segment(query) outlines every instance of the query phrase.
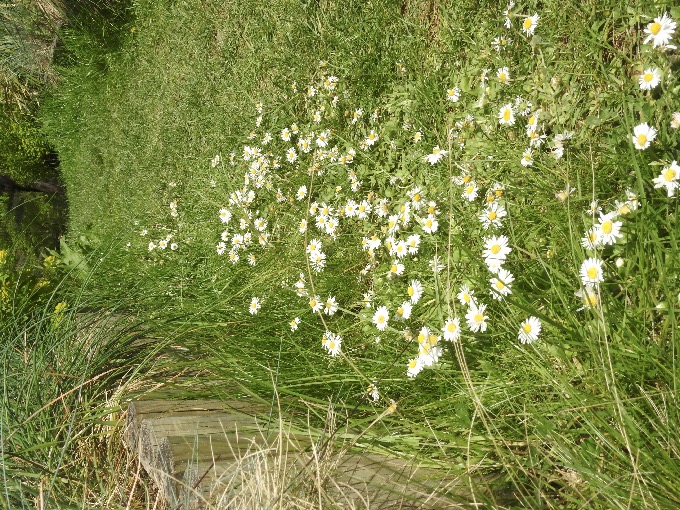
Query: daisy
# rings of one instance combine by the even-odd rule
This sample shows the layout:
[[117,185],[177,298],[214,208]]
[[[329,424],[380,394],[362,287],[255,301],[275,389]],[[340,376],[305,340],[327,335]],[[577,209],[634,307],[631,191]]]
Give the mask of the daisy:
[[458,299],[463,306],[474,306],[475,302],[473,297],[474,293],[474,290],[471,290],[468,285],[462,285],[459,292],[457,295]]
[[578,290],[574,295],[579,298],[580,298],[583,305],[578,311],[588,308],[593,308],[599,306],[599,299],[596,286],[590,284],[586,284],[583,288]]
[[376,326],[377,330],[384,331],[388,325],[389,316],[388,310],[386,306],[380,306],[376,311],[373,317],[372,321]]
[[424,159],[433,165],[440,161],[444,157],[448,154],[447,150],[440,149],[439,145],[432,148],[432,153],[425,156]]
[[616,243],[617,239],[622,237],[620,230],[622,225],[622,221],[614,221],[617,215],[617,212],[610,212],[605,215],[601,214],[599,219],[600,223],[595,227],[598,229],[599,233],[600,242],[605,245],[612,245]]
[[367,200],[363,200],[357,207],[357,218],[362,220],[368,218],[368,214],[372,211],[372,207],[370,204]]
[[501,227],[501,218],[505,217],[507,214],[504,207],[497,202],[491,202],[479,216],[479,219],[484,229],[488,229],[492,226],[497,227]]
[[409,254],[413,255],[417,254],[420,242],[420,236],[417,234],[412,234],[407,238],[406,242],[408,249]]
[[522,156],[521,161],[522,166],[527,167],[533,165],[532,153],[531,148],[527,148],[524,152]]
[[428,214],[436,216],[439,215],[439,210],[437,209],[437,205],[435,201],[429,201],[427,210]]
[[539,17],[537,13],[533,14],[535,15],[525,18],[522,24],[522,29],[524,33],[528,36],[530,36],[534,34],[536,28],[538,23]]
[[396,232],[399,228],[399,219],[398,215],[392,215],[388,217],[387,228],[387,232],[392,233]]
[[675,191],[680,185],[680,166],[674,160],[669,167],[663,168],[659,176],[653,179],[655,189],[664,187],[666,188],[668,197],[672,197],[675,193]]
[[260,301],[258,297],[253,297],[250,304],[249,309],[250,314],[253,315],[257,314],[261,307]]
[[330,296],[325,303],[324,312],[325,313],[330,316],[334,315],[338,309],[338,305],[335,298],[336,297]]
[[310,254],[310,264],[312,265],[312,269],[316,272],[321,272],[324,268],[326,264],[326,255],[322,252],[316,252]]
[[432,234],[436,232],[438,228],[438,221],[434,215],[430,214],[426,218],[422,220],[422,225],[423,231],[429,234]]
[[397,309],[395,313],[395,318],[399,320],[405,320],[409,319],[412,311],[412,304],[408,301],[404,301]]
[[443,328],[443,334],[444,340],[449,341],[455,342],[459,339],[461,334],[460,323],[460,319],[457,317],[453,318],[448,318]]
[[502,67],[504,68],[499,68],[497,71],[497,77],[498,81],[502,84],[508,84],[510,79],[510,76],[509,71],[507,67]]
[[671,39],[677,25],[675,21],[665,12],[661,17],[656,17],[653,23],[650,23],[644,31],[648,35],[643,42],[644,45],[651,41],[652,41],[654,48],[667,46],[671,47],[668,43]]
[[592,227],[587,231],[585,235],[581,240],[581,244],[585,249],[590,250],[595,250],[598,246],[602,244],[601,238],[601,234],[600,230],[596,227]]
[[309,300],[309,305],[314,313],[320,312],[322,307],[322,303],[321,303],[318,295],[313,297]]
[[359,108],[353,112],[352,117],[351,123],[354,124],[362,117],[363,113],[363,109]]
[[591,284],[596,284],[604,280],[602,267],[603,261],[596,258],[587,258],[582,264],[580,271],[581,279],[584,285]]
[[267,221],[262,218],[257,218],[254,222],[254,226],[257,231],[262,232],[266,230],[267,226]]
[[371,130],[371,131],[365,140],[366,145],[371,146],[375,144],[379,139],[379,137],[377,133],[373,130]]
[[649,146],[656,136],[656,130],[645,122],[645,123],[640,124],[634,128],[634,133],[632,137],[634,144],[635,148],[639,150],[643,150],[649,147]]
[[376,402],[378,401],[380,397],[378,388],[377,387],[377,381],[374,380],[369,386],[368,385],[367,392],[368,396],[371,401]]
[[334,357],[340,352],[342,339],[340,335],[328,332],[326,336],[326,347],[329,354]]
[[420,131],[416,131],[412,136],[412,139],[413,143],[417,143],[421,141],[422,137],[422,133]]
[[226,244],[223,242],[219,242],[216,246],[216,251],[218,255],[222,255],[225,253],[226,249]]
[[672,129],[676,129],[680,128],[680,112],[673,112],[671,120],[670,125]]
[[299,201],[303,200],[307,195],[307,188],[305,185],[301,185],[303,186],[300,186],[296,194],[296,199]]
[[290,147],[287,152],[286,154],[286,158],[289,163],[294,163],[297,159],[298,157],[296,152],[294,148]]
[[478,189],[475,181],[471,180],[465,184],[465,186],[461,195],[462,198],[466,199],[471,202],[475,200],[478,194]]
[[650,90],[656,87],[660,82],[661,76],[658,68],[647,68],[640,76],[639,81],[639,85],[642,90]]
[[305,233],[307,230],[307,221],[306,219],[302,219],[299,224],[298,227],[299,232],[301,233]]
[[405,269],[405,266],[401,263],[396,260],[393,260],[389,271],[388,276],[392,277],[402,275]]
[[541,329],[541,323],[539,319],[533,316],[528,318],[521,324],[518,335],[518,338],[522,344],[531,343],[538,339]]
[[502,125],[514,125],[515,121],[514,113],[511,102],[503,106],[502,106],[500,110],[498,115],[499,123]]
[[407,365],[407,376],[410,378],[414,378],[421,372],[424,367],[422,362],[420,358],[414,358],[409,361]]
[[290,128],[285,128],[281,131],[280,136],[283,141],[289,142],[291,138],[291,133],[289,129]]
[[219,216],[222,223],[228,224],[231,219],[232,215],[230,211],[226,208],[222,208],[219,212]]
[[500,267],[497,276],[490,279],[490,283],[492,288],[492,298],[499,300],[512,293],[511,284],[514,280],[512,273]]
[[527,132],[532,131],[536,131],[538,126],[538,119],[541,111],[537,111],[532,113],[529,117],[527,121]]
[[422,296],[423,290],[422,284],[417,280],[412,280],[409,284],[407,289],[407,293],[410,299],[410,301],[413,305],[417,304]]
[[458,101],[460,97],[460,90],[457,86],[453,88],[447,90],[447,101],[454,102],[458,102]]
[[401,240],[396,244],[395,249],[395,253],[398,259],[400,259],[404,257],[408,253],[408,249],[406,241],[402,240]]
[[301,297],[303,297],[307,295],[307,291],[305,286],[306,282],[303,273],[300,273],[300,277],[299,278],[294,285],[295,290],[297,295]]
[[300,319],[299,317],[295,317],[294,319],[289,322],[289,324],[291,331],[295,331],[297,330],[300,323]]
[[445,267],[440,261],[438,257],[438,256],[435,255],[428,263],[429,268],[435,273],[438,274],[442,272]]
[[468,327],[472,332],[485,332],[487,328],[486,320],[489,318],[484,314],[486,308],[486,304],[472,304],[466,314],[466,319]]
[[230,250],[228,254],[229,260],[232,264],[237,264],[240,258],[237,252],[233,249],[231,250]]
[[492,236],[484,239],[485,247],[483,253],[483,257],[487,260],[497,260],[504,261],[507,256],[511,251],[511,249],[508,245],[508,238],[503,235],[499,236]]

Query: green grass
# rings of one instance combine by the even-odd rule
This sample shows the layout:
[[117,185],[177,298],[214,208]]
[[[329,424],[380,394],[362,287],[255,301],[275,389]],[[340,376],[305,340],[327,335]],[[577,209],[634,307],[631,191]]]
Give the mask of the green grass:
[[[63,83],[41,110],[45,129],[59,153],[70,204],[69,247],[86,247],[95,263],[87,293],[141,312],[186,345],[231,397],[236,391],[271,400],[275,389],[293,413],[331,401],[353,429],[363,430],[395,400],[398,412],[382,416],[360,446],[421,458],[467,477],[478,500],[505,508],[671,508],[678,505],[677,361],[678,261],[677,199],[652,185],[661,168],[677,158],[678,130],[670,127],[671,114],[679,108],[676,57],[642,44],[644,27],[668,8],[676,21],[680,13],[670,2],[527,2],[513,9],[512,44],[498,54],[489,43],[503,32],[503,6],[495,2],[356,2],[220,2],[206,0],[187,3],[135,1],[111,45],[83,29],[64,30]],[[439,230],[430,236],[414,221],[398,237],[417,232],[423,237],[418,257],[405,258],[406,275],[388,279],[392,258],[380,249],[369,275],[358,281],[359,271],[371,261],[359,242],[386,225],[386,218],[363,223],[343,217],[336,241],[311,227],[306,235],[296,229],[311,200],[344,207],[348,199],[386,198],[395,213],[415,185],[437,203]],[[217,215],[244,180],[243,145],[259,146],[265,131],[274,137],[266,149],[284,160],[268,174],[273,190],[260,189],[251,210],[268,220],[271,244],[266,250],[252,249],[258,265],[232,264],[215,252],[223,227]],[[465,319],[466,308],[455,299],[460,286],[468,283],[488,306],[489,328],[484,334],[465,330],[460,343],[445,343],[439,364],[407,379],[406,362],[417,355],[417,345],[403,340],[404,327],[416,336],[423,325],[439,332],[449,315]],[[585,213],[594,198],[607,213],[628,200],[627,189],[637,194],[638,209],[619,216],[625,237],[595,253],[604,263],[604,280],[597,291],[598,306],[581,311],[579,268],[588,256],[580,237],[599,220]],[[321,162],[325,174],[309,178],[310,155],[300,154],[299,169],[287,163],[280,131],[294,121],[304,133],[328,128],[340,154],[357,149],[352,167]],[[512,250],[506,266],[515,276],[510,297],[498,302],[489,295],[489,273],[482,258],[483,238],[491,233],[507,235]],[[532,102],[546,139],[527,168],[519,163],[528,144],[522,116],[513,127],[498,124],[498,110],[519,95]],[[331,317],[311,315],[307,298],[295,296],[292,286],[301,272],[322,300],[335,295],[341,310]],[[496,182],[505,185],[503,227],[485,231],[477,218]],[[424,294],[409,320],[398,324],[393,317],[413,277],[423,282]],[[328,266],[319,274],[310,271],[303,247],[314,237],[322,238]],[[637,151],[630,140],[634,127],[644,121],[658,128],[652,147]],[[541,319],[542,329],[538,341],[525,345],[518,341],[519,324],[530,315]],[[648,94],[639,89],[637,73],[653,65],[663,70],[662,84]],[[469,174],[479,185],[480,198],[469,203],[451,178]],[[320,345],[325,329],[342,334],[342,356],[330,357]],[[390,308],[389,328],[381,334],[370,321],[379,305]],[[553,136],[573,132],[559,161],[550,152]],[[535,37],[527,39],[518,26],[535,11],[540,15]],[[304,201],[275,201],[277,187],[291,198],[302,184],[313,191]],[[339,77],[337,109],[322,82],[329,74]],[[434,166],[421,159],[437,144],[450,154]],[[147,250],[171,233],[178,250]],[[368,152],[358,147],[372,128],[381,136]],[[362,181],[360,192],[350,192],[347,167]],[[456,86],[462,90],[459,103],[446,102],[446,90]],[[436,276],[427,265],[435,254],[446,267]],[[510,85],[498,84],[496,69],[509,67]],[[376,380],[381,398],[372,403],[365,389]],[[263,299],[258,315],[247,313],[253,296]],[[238,231],[239,212],[233,206],[230,236]],[[256,102],[264,103],[262,127],[256,127]],[[373,309],[362,306],[363,293],[374,291]],[[317,126],[312,116],[323,105],[327,114]],[[294,334],[287,324],[298,315],[303,321]],[[358,107],[365,115],[354,125],[350,117]],[[319,89],[315,97],[304,97],[309,84]],[[455,126],[473,114],[475,126]],[[321,411],[312,424],[321,427],[326,416]],[[423,132],[421,144],[411,142],[416,130]],[[479,87],[486,68],[488,91]],[[223,161],[214,167],[209,162],[218,153]]]

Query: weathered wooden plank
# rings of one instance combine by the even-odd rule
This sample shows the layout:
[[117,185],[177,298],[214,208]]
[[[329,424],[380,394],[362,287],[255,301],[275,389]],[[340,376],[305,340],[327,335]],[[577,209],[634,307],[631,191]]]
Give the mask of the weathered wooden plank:
[[[235,497],[237,493],[229,495],[229,491],[238,491],[241,485],[248,482],[248,469],[257,472],[263,462],[285,471],[285,476],[309,485],[324,484],[324,493],[360,507],[362,499],[371,502],[370,508],[454,508],[447,498],[437,496],[437,491],[445,495],[454,481],[440,470],[423,468],[406,460],[375,453],[357,453],[330,450],[324,453],[320,472],[312,454],[315,439],[309,434],[281,430],[279,420],[269,421],[266,409],[241,401],[194,400],[190,401],[142,401],[129,405],[127,440],[129,446],[136,448],[142,464],[171,508],[195,509],[203,508],[206,501]],[[338,441],[342,437],[351,444],[352,433],[346,432],[335,435]],[[270,427],[274,437],[264,437]]]
[[148,419],[171,419],[189,416],[190,420],[195,419],[203,419],[211,415],[223,415],[233,412],[247,416],[254,416],[259,412],[264,412],[264,409],[243,401],[199,400],[143,400],[129,403],[126,419],[126,431],[125,436],[126,442],[131,449],[136,449],[139,441],[139,434],[142,422]]

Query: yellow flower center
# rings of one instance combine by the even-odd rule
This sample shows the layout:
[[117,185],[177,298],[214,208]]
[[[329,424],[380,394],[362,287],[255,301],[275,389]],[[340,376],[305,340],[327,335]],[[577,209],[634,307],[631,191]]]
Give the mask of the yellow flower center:
[[505,82],[507,79],[507,75],[504,73],[500,73],[498,77],[498,80],[501,82]]
[[603,223],[601,227],[603,233],[608,234],[610,234],[611,233],[613,229],[613,225],[611,221],[607,221]]
[[644,134],[639,134],[637,137],[637,142],[639,146],[644,146],[647,142],[647,136]]
[[532,327],[530,323],[527,323],[522,326],[523,331],[527,334],[531,333],[532,329]]
[[529,118],[528,123],[528,124],[532,126],[536,124],[536,119],[535,115],[533,115]]
[[506,109],[503,114],[503,120],[505,121],[509,121],[512,113],[510,109]]
[[437,336],[433,335],[430,335],[428,340],[430,346],[434,346],[437,345],[438,341],[438,340]]
[[475,188],[474,187],[473,185],[470,185],[466,187],[465,192],[469,195],[473,193]]
[[494,211],[490,211],[488,215],[489,220],[493,221],[494,220],[497,218],[497,213]]
[[423,344],[425,340],[425,335],[423,333],[419,333],[418,337],[417,339],[419,344]]
[[654,35],[658,35],[661,30],[662,26],[660,23],[656,22],[655,22],[650,25],[650,32]]
[[676,177],[676,172],[673,168],[668,168],[663,171],[663,176],[666,181],[669,182],[673,181]]
[[383,316],[379,316],[377,321],[380,325],[381,324],[385,323],[385,317]]
[[493,255],[498,254],[501,250],[501,246],[497,244],[495,245],[493,245],[490,250]]
[[403,316],[404,312],[404,311],[403,307],[399,307],[397,310],[397,315],[402,316]]
[[463,299],[465,302],[469,304],[471,300],[471,298],[469,294],[467,293],[463,295]]
[[413,369],[415,368],[417,364],[417,360],[416,359],[412,359],[411,361],[410,359],[409,365],[408,363],[409,368]]
[[492,195],[488,195],[486,198],[486,202],[489,203],[493,202],[495,199],[496,198]]
[[418,202],[421,200],[421,195],[418,193],[416,193],[413,197],[413,201]]
[[650,82],[652,81],[654,77],[653,73],[646,73],[645,75],[644,73],[643,80],[646,82]]
[[477,313],[476,315],[475,313],[474,320],[475,322],[479,323],[483,322],[484,317],[483,314],[479,313]]
[[456,331],[457,329],[457,327],[455,323],[449,323],[447,326],[447,331],[452,333]]
[[530,18],[526,18],[523,23],[523,27],[525,30],[529,30],[532,27],[533,23],[532,19]]
[[332,350],[333,350],[335,346],[335,342],[334,341],[330,341],[329,344],[329,349]]
[[462,180],[463,180],[464,183],[468,183],[471,179],[471,176],[467,175],[465,176],[464,176]]
[[496,286],[498,290],[503,290],[505,288],[505,284],[501,281],[500,280],[496,282]]
[[597,295],[593,293],[588,293],[585,299],[584,300],[584,304],[589,305],[587,306],[593,307],[597,305]]
[[393,264],[391,267],[390,271],[393,273],[396,273],[398,270],[398,268],[396,264]]
[[587,269],[587,276],[591,279],[596,279],[598,274],[597,268],[593,267]]
[[407,292],[407,293],[411,298],[415,293],[415,289],[411,286],[409,286]]
[[309,303],[310,307],[314,308],[315,307],[317,306],[317,302],[315,300],[311,300]]
[[425,223],[427,228],[432,228],[433,223],[432,220],[428,219]]
[[495,193],[496,197],[500,197],[503,196],[503,190],[501,189],[499,189],[495,191]]

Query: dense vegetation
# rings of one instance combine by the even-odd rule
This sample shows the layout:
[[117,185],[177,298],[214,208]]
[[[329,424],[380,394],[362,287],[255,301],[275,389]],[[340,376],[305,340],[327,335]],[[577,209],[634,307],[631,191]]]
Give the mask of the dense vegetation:
[[[490,508],[672,508],[678,506],[677,315],[680,305],[677,205],[680,112],[676,24],[680,11],[671,1],[498,2],[372,1],[140,1],[84,11],[86,23],[63,25],[56,63],[61,81],[38,111],[42,129],[58,153],[69,202],[69,231],[55,264],[69,271],[62,288],[68,309],[77,309],[74,294],[85,304],[133,313],[184,350],[160,362],[209,374],[227,398],[245,394],[266,400],[279,396],[289,416],[311,412],[312,426],[322,429],[330,406],[340,427],[366,431],[359,446],[411,457],[460,475],[471,491],[450,497],[486,503]],[[67,503],[89,501],[54,474],[54,496]],[[10,490],[24,496],[39,485],[29,481]],[[88,366],[74,368],[81,381],[95,376]],[[107,505],[125,505],[126,498],[111,498]],[[126,342],[114,354],[124,359]]]

